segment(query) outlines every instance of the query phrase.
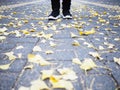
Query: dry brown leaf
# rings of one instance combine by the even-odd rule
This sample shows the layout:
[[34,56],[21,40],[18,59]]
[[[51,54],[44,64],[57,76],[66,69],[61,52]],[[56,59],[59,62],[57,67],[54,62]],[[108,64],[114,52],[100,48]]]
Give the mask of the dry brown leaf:
[[81,69],[86,70],[84,71],[90,70],[96,67],[97,67],[95,63],[92,61],[94,60],[92,60],[88,58],[89,59],[85,59],[80,67]]

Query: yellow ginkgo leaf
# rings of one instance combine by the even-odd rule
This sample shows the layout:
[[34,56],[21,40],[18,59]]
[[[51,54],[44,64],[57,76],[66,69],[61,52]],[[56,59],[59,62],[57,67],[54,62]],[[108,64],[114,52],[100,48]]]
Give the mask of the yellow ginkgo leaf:
[[24,69],[33,69],[34,65],[32,64],[25,66]]
[[22,86],[17,90],[30,90],[29,87],[26,87]]
[[114,58],[114,62],[118,63],[120,66],[120,58],[118,58],[114,57],[113,60]]
[[26,35],[29,35],[30,33],[26,28],[25,30],[21,30],[22,33]]
[[81,65],[80,68],[86,71],[89,70],[93,69],[93,68],[97,67],[95,63],[94,64],[93,60],[89,59],[85,59]]
[[37,57],[33,54],[28,54],[28,60],[29,62],[33,62],[36,61],[35,57]]
[[24,23],[28,23],[28,20],[26,19],[23,20]]
[[33,50],[34,52],[41,51],[42,51],[40,47],[38,46],[34,46]]
[[20,60],[22,57],[22,53],[18,53],[17,55]]
[[30,90],[50,90],[48,86],[47,86],[45,82],[39,79],[38,80],[32,81],[31,84],[32,84],[30,88]]
[[17,46],[16,49],[23,49],[25,47],[21,46]]
[[99,53],[95,52],[89,52],[90,55],[98,59],[100,59],[101,58]]
[[77,40],[73,40],[75,41],[71,44],[74,46],[80,46],[80,44]]
[[7,64],[5,65],[0,65],[0,69],[5,70],[9,69],[9,68],[11,64]]
[[79,37],[72,32],[70,32],[71,37],[73,38],[77,38]]
[[52,86],[52,88],[56,89],[54,88],[59,89],[74,90],[72,89],[74,89],[73,85],[70,81],[60,80],[57,82],[51,82]]
[[96,32],[94,28],[93,28],[89,31],[80,31],[79,34],[82,35],[86,35],[95,34]]
[[42,36],[46,39],[50,39],[53,35],[54,34],[45,34]]
[[48,50],[44,53],[48,54],[52,54],[55,53],[51,50]]
[[51,77],[53,74],[54,70],[44,70],[40,72],[42,73],[42,75],[41,79],[42,77],[42,80],[44,80]]
[[63,75],[62,74],[62,79],[67,80],[76,80],[78,77],[75,72],[70,72],[70,73]]
[[99,50],[104,50],[104,47],[103,46],[99,46]]
[[80,60],[78,59],[80,58],[73,58],[72,61],[73,63],[81,65],[82,64]]
[[55,83],[62,79],[62,76],[60,75],[52,75],[50,78],[50,82]]
[[15,60],[17,58],[14,54],[14,52],[8,52],[4,54],[7,56],[8,56],[9,60]]
[[57,45],[55,43],[51,41],[50,44],[51,47],[55,47]]
[[100,23],[105,23],[107,21],[105,19],[101,18],[98,19]]
[[0,42],[5,40],[7,38],[4,36],[0,36]]
[[40,60],[39,64],[42,66],[50,65],[51,63],[45,60]]
[[57,69],[58,72],[62,75],[66,74],[72,71],[70,70],[72,69],[66,68],[62,68],[64,69]]

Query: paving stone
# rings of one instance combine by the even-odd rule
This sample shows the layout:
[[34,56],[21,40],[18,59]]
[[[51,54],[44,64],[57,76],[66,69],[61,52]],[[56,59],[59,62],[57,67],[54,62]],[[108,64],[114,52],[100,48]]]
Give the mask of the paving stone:
[[115,84],[110,76],[104,75],[88,75],[81,78],[84,78],[85,81],[84,81],[86,85],[86,88],[90,89],[91,88],[93,90],[114,90],[115,88]]
[[9,43],[16,43],[14,44],[21,43],[33,43],[37,42],[38,38],[28,38],[22,37],[20,38],[7,38],[6,42]]
[[14,86],[16,79],[18,75],[18,73],[0,73],[0,90],[12,90],[13,85]]
[[11,51],[16,45],[15,43],[0,43],[0,52],[1,54],[7,52]]
[[[79,65],[76,65],[74,64],[70,61],[64,61],[64,64],[63,61],[52,61],[53,65],[47,66],[39,66],[38,64],[34,64],[34,68],[31,70],[27,70],[24,72],[22,76],[18,82],[16,89],[17,88],[21,87],[19,86],[24,86],[29,87],[31,85],[30,82],[35,80],[39,78],[40,76],[41,78],[41,73],[39,73],[43,70],[50,70],[53,69],[51,70],[55,69],[55,70],[54,74],[58,74],[58,71],[57,73],[56,69],[69,68],[73,69],[77,74],[79,79],[79,75],[83,75],[82,72],[82,71],[79,67]],[[79,89],[82,90],[82,86],[80,80],[80,79],[73,81],[73,83],[76,89],[77,90]],[[34,78],[33,76],[34,74]],[[57,90],[56,88],[55,90]],[[48,81],[47,82],[48,84]],[[27,82],[29,83],[26,83]],[[80,83],[77,83],[78,82]]]
[[75,57],[74,52],[72,51],[64,51],[66,50],[59,51],[55,51],[53,50],[54,53],[50,54],[47,54],[44,52],[35,53],[35,52],[32,54],[39,54],[44,58],[48,60],[70,60]]

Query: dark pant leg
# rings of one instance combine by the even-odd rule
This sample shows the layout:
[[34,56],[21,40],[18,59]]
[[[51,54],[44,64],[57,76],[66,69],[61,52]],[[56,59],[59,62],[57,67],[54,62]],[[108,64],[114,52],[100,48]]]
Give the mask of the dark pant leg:
[[59,12],[60,6],[60,0],[51,0],[52,10],[53,11],[54,11],[57,12],[55,11]]
[[70,11],[71,1],[72,0],[63,0],[62,5],[63,12]]

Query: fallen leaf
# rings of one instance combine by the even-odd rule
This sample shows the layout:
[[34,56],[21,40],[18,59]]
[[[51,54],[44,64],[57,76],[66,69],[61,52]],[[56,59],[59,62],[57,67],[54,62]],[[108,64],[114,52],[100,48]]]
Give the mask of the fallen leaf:
[[44,53],[48,54],[52,54],[55,53],[51,50],[48,50]]
[[29,35],[30,33],[26,28],[25,30],[21,30],[22,33],[26,35]]
[[50,82],[55,83],[62,79],[62,76],[60,75],[52,75],[50,78]]
[[42,75],[41,79],[44,80],[51,77],[53,74],[54,70],[45,70],[41,71]]
[[21,46],[17,46],[16,49],[23,49],[25,47]]
[[50,44],[51,47],[55,47],[57,45],[55,43],[51,41]]
[[20,60],[22,57],[22,53],[18,53],[17,55]]
[[54,88],[59,89],[60,89],[73,90],[74,88],[71,82],[70,81],[60,80],[57,82],[51,82],[52,86],[52,88],[56,89]]
[[73,63],[81,65],[82,64],[80,60],[78,59],[80,58],[73,58],[72,61]]
[[89,59],[85,59],[81,65],[80,68],[86,71],[89,70],[93,69],[93,68],[97,67],[95,63],[94,64],[93,60]]
[[24,69],[33,69],[34,65],[32,64],[25,66]]
[[101,58],[99,53],[95,52],[89,52],[90,55],[98,59],[100,59]]
[[9,68],[11,64],[6,64],[4,65],[0,65],[0,69],[5,70],[9,69]]
[[0,36],[0,42],[5,40],[7,38],[4,36]]
[[40,55],[28,54],[28,61],[33,63],[37,63],[41,65],[42,66],[50,65],[51,63],[47,61],[41,56]]
[[30,90],[29,87],[26,87],[22,86],[17,90]]
[[38,46],[34,46],[33,50],[34,52],[41,51],[42,51],[40,47]]
[[43,66],[51,65],[51,63],[45,60],[41,59],[39,63],[42,67]]
[[99,46],[99,50],[104,50],[104,47],[103,46]]
[[71,44],[74,46],[80,46],[80,44],[77,40],[73,40],[75,41]]
[[47,86],[45,82],[39,79],[38,80],[32,81],[31,84],[32,84],[30,88],[30,90],[50,90],[48,86]]
[[53,37],[53,34],[45,34],[42,36],[46,39],[49,39]]
[[114,62],[118,63],[120,66],[120,58],[118,58],[114,57],[113,60],[114,58]]
[[77,38],[79,37],[72,32],[70,32],[71,37],[73,38]]
[[79,31],[79,34],[82,35],[86,35],[95,34],[96,32],[94,28],[93,28],[89,31]]
[[8,56],[9,60],[15,60],[17,58],[14,54],[14,52],[8,52],[4,54],[7,56]]

